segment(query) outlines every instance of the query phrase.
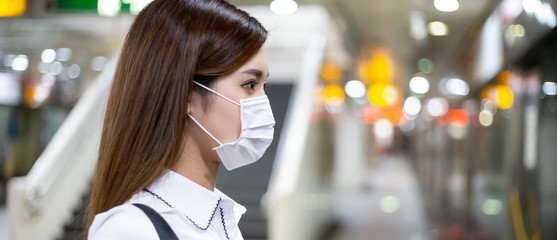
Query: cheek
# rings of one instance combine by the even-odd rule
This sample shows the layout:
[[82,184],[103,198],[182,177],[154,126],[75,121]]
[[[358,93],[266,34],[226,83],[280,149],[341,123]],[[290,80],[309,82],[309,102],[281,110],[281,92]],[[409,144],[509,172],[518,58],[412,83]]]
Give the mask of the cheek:
[[240,107],[224,100],[225,101],[217,101],[214,106],[212,110],[214,113],[212,117],[212,122],[215,122],[215,126],[218,132],[216,137],[223,143],[232,142],[236,141],[240,135],[241,131]]

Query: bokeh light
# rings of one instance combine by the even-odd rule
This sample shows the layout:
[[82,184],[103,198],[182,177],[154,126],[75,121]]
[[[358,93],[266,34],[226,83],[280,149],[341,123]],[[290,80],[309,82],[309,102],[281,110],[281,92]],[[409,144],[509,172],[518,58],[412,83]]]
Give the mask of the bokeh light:
[[460,79],[456,78],[452,78],[447,80],[446,85],[446,89],[449,94],[460,96],[464,96],[468,95],[469,91],[469,87],[467,83],[464,81]]
[[484,201],[482,205],[482,210],[485,215],[491,215],[491,216],[499,214],[502,208],[502,204],[500,200],[494,199],[488,199]]
[[376,83],[371,85],[368,90],[368,97],[371,103],[378,107],[382,107],[395,106],[400,102],[402,97],[402,93],[398,86],[391,84]]
[[417,94],[424,94],[428,92],[430,88],[430,86],[429,82],[425,77],[419,76],[415,76],[410,80],[409,85],[411,91]]
[[443,12],[450,12],[457,11],[459,8],[459,2],[456,0],[435,0],[434,3],[435,8],[440,11]]
[[429,74],[433,72],[434,67],[433,63],[430,59],[426,58],[422,58],[418,60],[418,68],[420,72],[427,74]]
[[68,61],[71,59],[72,55],[72,50],[69,48],[58,48],[56,52],[56,60],[61,61]]
[[409,115],[411,116],[415,116],[419,114],[421,110],[421,104],[420,100],[416,97],[411,96],[406,99],[404,103],[404,112]]
[[440,21],[433,21],[428,23],[428,27],[429,33],[433,36],[444,36],[448,35],[449,31],[448,26],[444,23]]
[[508,109],[512,107],[514,100],[513,94],[511,89],[506,85],[500,84],[496,84],[494,85],[487,85],[482,91],[482,99],[488,99],[496,103],[497,107],[501,109]]
[[41,58],[42,62],[49,63],[53,62],[56,58],[56,51],[52,49],[45,49],[41,54]]
[[58,61],[54,61],[56,62],[51,63],[49,67],[49,73],[53,75],[58,75],[62,72],[63,68],[63,64],[60,62]]
[[493,123],[493,119],[494,117],[492,112],[487,110],[482,110],[479,114],[479,121],[482,126],[487,127],[492,125]]
[[79,66],[80,65],[74,64],[70,66],[68,70],[68,74],[70,78],[74,79],[80,76],[81,70]]
[[12,69],[16,71],[25,71],[28,67],[29,63],[28,58],[26,55],[19,55],[12,59],[11,65]]
[[543,93],[546,95],[548,95],[552,96],[557,95],[557,83],[553,82],[544,82],[542,86]]
[[97,6],[97,11],[100,16],[111,17],[116,16],[120,13],[121,9],[121,1],[117,0],[98,0]]
[[353,98],[360,98],[366,95],[366,88],[364,84],[360,81],[356,80],[350,80],[352,81],[348,81],[345,85],[345,91],[347,95]]
[[294,13],[297,9],[297,4],[295,1],[289,0],[275,0],[271,3],[270,7],[273,12],[280,14],[289,14]]
[[383,212],[388,213],[392,213],[397,212],[400,206],[400,200],[395,196],[384,196],[380,201],[380,208]]
[[436,117],[444,115],[448,110],[448,104],[446,100],[442,98],[431,98],[427,103],[427,111],[431,116]]
[[97,71],[101,71],[103,70],[105,65],[107,61],[106,57],[102,56],[98,56],[92,59],[91,66],[92,70]]

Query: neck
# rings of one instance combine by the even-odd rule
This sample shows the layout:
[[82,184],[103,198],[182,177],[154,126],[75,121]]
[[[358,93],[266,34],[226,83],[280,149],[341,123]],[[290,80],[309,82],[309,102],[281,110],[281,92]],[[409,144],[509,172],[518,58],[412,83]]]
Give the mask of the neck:
[[[210,157],[204,155],[197,144],[193,141],[186,141],[185,145],[184,150],[177,164],[173,170],[178,173],[205,188],[211,191],[214,191],[216,184],[216,178],[220,164],[220,161],[210,159]],[[214,154],[212,154],[204,154],[210,156]]]

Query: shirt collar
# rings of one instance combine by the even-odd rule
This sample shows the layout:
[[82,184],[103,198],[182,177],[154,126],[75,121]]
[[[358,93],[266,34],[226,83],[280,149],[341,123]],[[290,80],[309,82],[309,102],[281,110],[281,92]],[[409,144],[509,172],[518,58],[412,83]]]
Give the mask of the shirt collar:
[[170,170],[146,189],[156,195],[170,205],[171,207],[176,209],[183,213],[193,224],[202,229],[207,229],[223,197],[230,199],[219,191],[218,190],[214,192],[203,187],[183,176],[171,170]]

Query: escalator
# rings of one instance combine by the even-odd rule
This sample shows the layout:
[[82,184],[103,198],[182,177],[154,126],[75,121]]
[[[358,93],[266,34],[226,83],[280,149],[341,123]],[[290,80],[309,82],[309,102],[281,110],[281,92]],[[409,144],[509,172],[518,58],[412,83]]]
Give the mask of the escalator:
[[[267,222],[260,204],[262,196],[266,192],[273,165],[281,131],[292,91],[292,84],[268,84],[266,92],[270,100],[276,122],[273,142],[264,155],[259,161],[255,163],[230,172],[221,167],[217,177],[217,188],[247,208],[247,212],[243,216],[239,224],[240,229],[245,240],[254,240],[267,239]],[[87,239],[83,234],[84,218],[84,213],[86,206],[88,193],[82,198],[82,204],[73,213],[73,217],[64,227],[64,231],[63,236],[58,239],[65,240]]]

